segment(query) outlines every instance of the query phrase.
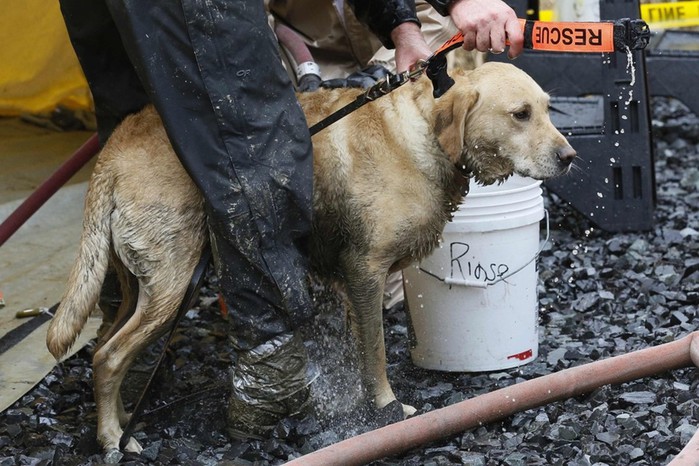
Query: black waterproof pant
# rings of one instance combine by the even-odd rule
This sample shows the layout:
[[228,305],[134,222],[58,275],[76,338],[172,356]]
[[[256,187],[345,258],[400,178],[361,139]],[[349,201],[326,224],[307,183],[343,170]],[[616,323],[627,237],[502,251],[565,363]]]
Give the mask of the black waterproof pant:
[[120,119],[151,102],[156,106],[178,157],[204,196],[219,279],[233,325],[232,337],[238,350],[249,350],[277,336],[288,334],[313,312],[306,281],[307,259],[304,251],[310,232],[312,183],[312,153],[307,125],[280,60],[276,42],[268,26],[262,0],[61,0],[61,7],[74,46],[93,93],[102,143]]

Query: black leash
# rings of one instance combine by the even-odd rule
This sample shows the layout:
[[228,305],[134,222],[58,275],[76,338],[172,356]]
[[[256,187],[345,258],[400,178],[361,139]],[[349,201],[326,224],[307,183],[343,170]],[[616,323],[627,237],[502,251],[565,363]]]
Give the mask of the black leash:
[[195,268],[191,279],[174,321],[169,334],[161,352],[158,360],[133,410],[129,421],[124,428],[123,433],[120,439],[119,447],[122,451],[128,443],[138,420],[142,412],[153,381],[158,370],[162,364],[168,347],[172,340],[179,323],[186,312],[192,306],[203,283],[205,273],[211,257],[210,247],[207,245],[202,252],[201,258]]
[[314,135],[355,110],[389,93],[408,82],[416,80],[425,72],[432,81],[434,90],[433,94],[436,99],[446,92],[454,83],[447,73],[447,63],[445,53],[459,45],[447,49],[441,48],[426,60],[420,60],[411,66],[409,70],[398,74],[390,74],[383,79],[378,81],[352,102],[334,112],[309,128],[310,135]]
[[377,82],[363,93],[357,96],[355,100],[331,114],[319,122],[311,126],[309,129],[310,134],[313,135],[366,104],[387,94],[411,80],[416,79],[422,74],[424,67],[420,66],[419,68],[399,74],[390,74],[383,79]]

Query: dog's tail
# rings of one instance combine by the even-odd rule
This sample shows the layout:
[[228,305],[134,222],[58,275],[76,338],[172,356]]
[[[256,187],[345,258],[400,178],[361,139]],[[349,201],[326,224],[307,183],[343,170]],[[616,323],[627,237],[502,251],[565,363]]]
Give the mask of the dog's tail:
[[99,160],[86,195],[82,234],[77,258],[69,276],[67,288],[48,329],[46,342],[48,349],[57,360],[64,356],[76,340],[97,303],[108,265],[110,250],[111,226],[110,217],[114,207],[113,192],[113,178],[106,172],[99,172]]

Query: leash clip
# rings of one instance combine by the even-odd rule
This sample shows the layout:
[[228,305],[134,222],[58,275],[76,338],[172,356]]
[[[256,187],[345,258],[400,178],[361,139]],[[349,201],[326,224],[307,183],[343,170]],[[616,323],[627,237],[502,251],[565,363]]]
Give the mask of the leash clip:
[[614,21],[614,45],[616,50],[620,51],[624,51],[627,47],[632,50],[641,50],[646,48],[650,41],[651,33],[648,25],[643,19],[634,19],[625,18]]
[[433,85],[433,97],[436,99],[440,97],[450,89],[454,84],[454,80],[449,75],[447,71],[447,62],[446,57],[443,53],[438,55],[434,55],[430,60],[426,69],[426,73]]
[[372,101],[377,99],[380,97],[389,93],[407,82],[409,78],[406,72],[399,74],[389,74],[383,79],[379,81],[372,86],[365,92],[364,97],[367,101]]
[[421,77],[421,76],[425,71],[429,65],[429,59],[420,59],[411,65],[408,71],[405,73],[410,81],[414,81]]
[[372,101],[391,92],[409,81],[413,82],[421,76],[429,66],[429,60],[420,59],[410,66],[408,70],[398,74],[390,74],[380,81],[379,81],[367,90],[364,96],[368,101]]

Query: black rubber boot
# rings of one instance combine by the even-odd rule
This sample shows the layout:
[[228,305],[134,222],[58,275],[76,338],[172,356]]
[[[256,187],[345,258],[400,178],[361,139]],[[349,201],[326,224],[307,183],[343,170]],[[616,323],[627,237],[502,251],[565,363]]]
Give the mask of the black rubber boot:
[[229,402],[227,415],[229,436],[239,439],[267,437],[279,421],[285,417],[299,413],[307,408],[310,392],[306,375],[307,355],[301,339],[288,333],[250,350],[240,352],[232,381],[233,389]]

